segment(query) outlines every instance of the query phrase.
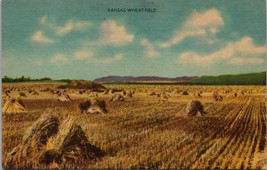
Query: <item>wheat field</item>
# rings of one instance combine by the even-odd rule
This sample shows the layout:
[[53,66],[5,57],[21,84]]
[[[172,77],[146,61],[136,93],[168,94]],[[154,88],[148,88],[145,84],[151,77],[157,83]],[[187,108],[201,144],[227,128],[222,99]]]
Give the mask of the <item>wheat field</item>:
[[[134,169],[146,168],[161,169],[173,168],[178,169],[202,169],[206,168],[213,169],[262,169],[266,167],[266,86],[202,86],[162,85],[104,85],[109,89],[117,89],[118,92],[110,93],[83,91],[76,89],[57,89],[58,83],[17,83],[13,84],[3,83],[2,104],[6,102],[5,95],[7,91],[11,96],[20,95],[20,102],[27,111],[15,113],[2,113],[3,155],[3,168],[10,168],[6,161],[12,149],[20,144],[25,133],[44,112],[50,112],[57,116],[60,121],[71,115],[81,127],[90,143],[100,149],[104,153],[102,157],[92,160],[82,159],[64,162],[60,164],[54,163],[46,165],[45,168],[70,168],[103,169],[111,168]],[[96,98],[106,101],[107,114],[90,114],[82,113],[79,109],[79,104],[89,98]],[[176,116],[184,113],[184,109],[190,100],[197,100],[201,102],[207,114],[200,116]],[[44,167],[34,160],[26,159],[22,161],[16,161],[14,167],[19,168],[31,168],[36,169]],[[59,101],[57,91],[68,93],[72,101]],[[115,93],[121,94],[125,100],[109,101]],[[223,99],[216,102],[212,95],[215,90]],[[132,93],[132,97],[123,94],[124,91]],[[50,143],[45,143],[47,148]],[[33,89],[38,93],[32,93]]]

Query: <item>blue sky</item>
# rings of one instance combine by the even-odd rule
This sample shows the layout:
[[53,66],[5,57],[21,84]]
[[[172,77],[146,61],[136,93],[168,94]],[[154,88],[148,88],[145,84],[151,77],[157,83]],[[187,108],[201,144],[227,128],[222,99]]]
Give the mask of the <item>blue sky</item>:
[[[73,79],[94,79],[100,77],[112,75],[129,76],[156,76],[175,77],[180,76],[232,74],[265,71],[266,41],[266,21],[265,0],[237,0],[233,1],[209,0],[167,0],[163,1],[155,0],[105,0],[101,1],[93,0],[42,0],[4,0],[2,6],[2,76],[7,75],[12,77],[29,76],[34,78],[47,77],[58,79],[68,78]],[[144,8],[142,12],[108,12],[108,8],[121,10],[131,8]],[[146,12],[145,8],[156,9],[156,12]]]

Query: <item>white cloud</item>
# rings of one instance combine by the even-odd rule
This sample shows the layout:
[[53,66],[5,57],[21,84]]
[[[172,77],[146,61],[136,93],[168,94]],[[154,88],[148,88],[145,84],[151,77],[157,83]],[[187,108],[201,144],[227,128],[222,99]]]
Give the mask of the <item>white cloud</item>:
[[42,60],[38,59],[36,60],[35,60],[32,62],[36,65],[40,66],[44,64],[44,62]]
[[236,65],[242,65],[250,63],[251,64],[260,64],[264,63],[265,60],[259,56],[266,54],[266,47],[264,46],[258,46],[253,43],[253,39],[247,36],[242,38],[237,41],[228,43],[226,46],[220,49],[219,50],[207,55],[200,55],[193,51],[190,51],[182,53],[178,58],[182,63],[187,64],[192,64],[198,66],[202,66],[204,67],[210,65],[215,62],[218,61],[222,61],[222,60],[229,64]]
[[59,53],[55,54],[50,60],[50,63],[55,64],[68,64],[69,62],[69,60],[64,54]]
[[265,63],[265,60],[266,59],[257,57],[247,58],[238,57],[236,58],[231,59],[228,63],[232,65],[238,65],[253,64],[261,64]]
[[154,49],[154,48],[151,42],[147,39],[142,39],[140,42],[140,46],[141,44],[144,48],[145,46],[145,56],[149,58],[155,58],[160,56],[160,53]]
[[45,25],[47,21],[47,16],[43,16],[39,18],[39,24],[41,25]]
[[117,61],[122,60],[124,58],[123,54],[119,53],[120,54],[116,54],[115,56],[103,58],[99,59],[101,58],[92,58],[94,59],[90,61],[93,63],[100,64],[110,64]]
[[183,41],[185,38],[190,37],[204,37],[206,35],[206,31],[204,30],[198,30],[194,31],[188,30],[183,30],[178,33],[174,34],[171,39],[171,40],[164,42],[160,43],[159,46],[161,48],[168,48],[178,43]]
[[52,23],[50,18],[47,18],[49,17],[45,15],[41,17],[40,17],[38,21],[39,25],[43,27],[42,28],[48,29],[53,31],[54,33],[55,31],[55,29],[56,27],[54,22],[53,21]]
[[92,52],[88,50],[80,50],[82,51],[78,51],[74,53],[74,58],[77,60],[85,60],[89,58],[93,57],[93,52]]
[[36,32],[32,35],[31,40],[38,43],[47,44],[51,43],[54,41],[52,39],[44,35],[45,34],[41,31],[38,31]]
[[224,25],[224,22],[222,17],[220,13],[216,8],[212,8],[212,9],[206,11],[202,13],[195,10],[185,23],[184,27],[190,29],[197,29],[201,28],[204,29],[208,29],[209,32],[214,33],[218,32],[220,30],[218,30],[220,26]]
[[92,25],[92,23],[88,21],[75,21],[69,20],[71,21],[68,21],[65,25],[56,27],[55,30],[56,34],[60,36],[63,36],[73,31],[84,31],[91,27]]
[[266,46],[257,46],[253,43],[253,39],[251,37],[247,36],[244,37],[238,41],[236,43],[232,44],[236,49],[239,52],[246,53],[250,55],[257,54],[257,55],[260,54],[265,54],[266,50]]
[[201,56],[193,51],[183,52],[179,57],[179,60],[184,64],[190,65],[191,64],[196,65],[200,67],[202,66],[204,67],[208,65],[210,65],[210,64],[213,60],[214,59],[209,56]]
[[101,35],[100,39],[101,43],[113,45],[120,45],[129,43],[133,41],[135,35],[127,33],[125,26],[122,25],[117,23],[115,20],[107,20],[103,22],[100,27],[101,31]]
[[103,57],[95,56],[95,54],[91,51],[87,49],[82,49],[84,50],[76,51],[73,55],[75,60],[77,60],[90,63],[97,64],[110,64],[117,61],[122,60],[124,57],[124,55],[120,53],[116,54],[117,55],[107,57]]
[[76,21],[74,25],[74,28],[77,30],[82,31],[86,30],[93,25],[91,22],[87,21]]
[[[212,9],[202,12],[194,11],[191,15],[185,22],[181,28],[174,34],[170,40],[164,42],[160,42],[159,47],[164,48],[168,48],[181,42],[186,38],[189,37],[197,37],[204,38],[208,36],[213,35],[219,32],[220,27],[224,25],[224,22],[222,17],[220,13],[216,8],[212,8]],[[206,41],[209,42],[211,41]]]
[[43,26],[45,28],[52,30],[55,34],[59,36],[63,36],[68,34],[72,32],[73,31],[85,31],[93,25],[92,22],[84,20],[69,20],[64,24],[61,26],[57,25],[55,22],[50,22],[52,21],[48,19],[48,16],[43,16],[39,18],[39,24]]
[[56,34],[60,36],[62,36],[69,33],[74,29],[74,25],[72,21],[67,22],[64,26],[62,26],[57,28],[56,30]]

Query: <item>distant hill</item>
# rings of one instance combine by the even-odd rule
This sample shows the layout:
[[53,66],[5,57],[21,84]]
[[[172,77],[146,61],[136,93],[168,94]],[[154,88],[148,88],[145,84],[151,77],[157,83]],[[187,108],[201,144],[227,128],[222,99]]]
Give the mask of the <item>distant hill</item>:
[[202,76],[197,79],[188,82],[188,84],[197,85],[265,85],[266,83],[266,72],[261,72],[259,73],[240,74],[236,75],[229,75],[211,76]]
[[193,77],[187,77],[187,76],[172,78],[161,77],[153,76],[142,76],[138,77],[128,76],[110,76],[106,77],[103,77],[95,79],[94,82],[103,83],[126,83],[143,82],[178,82],[185,82],[193,80],[199,78],[195,76]]
[[262,72],[258,73],[239,74],[235,75],[223,75],[215,76],[187,77],[187,76],[172,78],[161,77],[151,76],[142,76],[138,77],[128,76],[111,76],[99,78],[94,80],[95,82],[102,83],[121,83],[140,84],[144,84],[142,83],[151,84],[167,84],[200,85],[265,85],[266,83],[266,72]]

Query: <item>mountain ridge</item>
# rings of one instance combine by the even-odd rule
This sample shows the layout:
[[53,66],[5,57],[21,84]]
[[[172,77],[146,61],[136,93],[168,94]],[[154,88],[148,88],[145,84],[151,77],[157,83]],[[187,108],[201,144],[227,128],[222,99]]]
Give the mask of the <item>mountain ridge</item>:
[[184,76],[172,78],[167,77],[149,76],[136,76],[138,77],[130,76],[105,76],[107,77],[103,77],[95,79],[94,81],[100,83],[109,83],[120,82],[124,83],[131,82],[185,82],[193,80],[199,78],[196,76]]

